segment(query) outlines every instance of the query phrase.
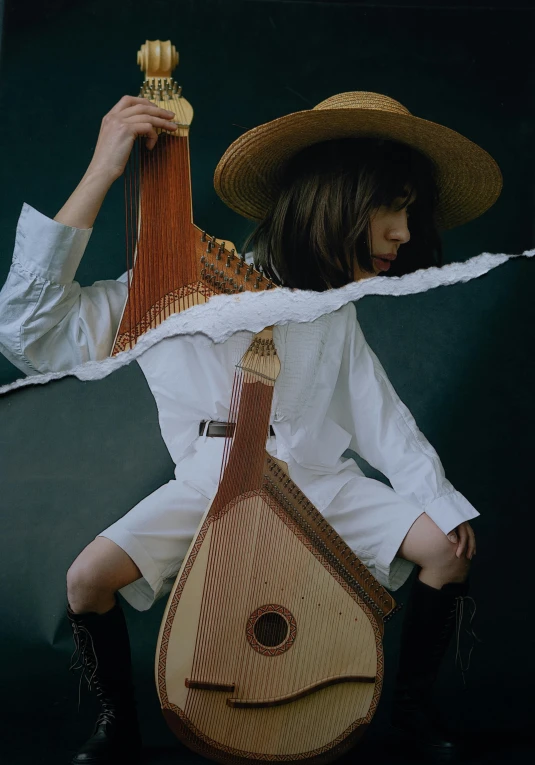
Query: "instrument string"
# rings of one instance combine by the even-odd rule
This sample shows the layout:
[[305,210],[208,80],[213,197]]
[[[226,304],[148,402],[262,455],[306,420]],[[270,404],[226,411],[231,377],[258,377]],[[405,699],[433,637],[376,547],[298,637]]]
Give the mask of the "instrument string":
[[[133,271],[137,255],[139,240],[139,232],[140,194],[141,173],[140,162],[140,158],[142,154],[140,141],[136,140],[133,151],[133,179],[131,197],[132,220],[131,235],[131,262],[129,276],[129,281],[132,282],[133,278]],[[134,327],[132,311],[129,316],[129,327],[130,347],[133,347],[134,342],[133,333]]]
[[[137,267],[137,260],[139,243],[137,239],[137,233],[134,228],[135,214],[134,210],[136,203],[134,196],[134,182],[132,176],[135,175],[135,166],[129,176],[129,187],[128,191],[129,195],[130,227],[129,235],[131,252],[131,262],[133,270]],[[135,327],[137,323],[137,308],[138,298],[137,281],[134,277],[135,270],[131,275],[132,292],[133,314],[133,326],[130,334],[132,343],[134,337]]]
[[129,182],[131,170],[131,159],[130,157],[125,168],[124,189],[125,213],[125,244],[126,258],[127,280],[127,301],[126,306],[128,321],[129,343],[129,347],[132,348],[132,340],[131,335],[132,327],[131,312],[132,308],[131,301],[131,276],[132,258],[131,254],[130,209],[129,186]]
[[[165,242],[167,281],[167,289],[168,317],[175,312],[174,298],[175,278],[175,269],[177,269],[177,262],[176,241],[177,235],[184,234],[180,202],[174,194],[175,188],[177,168],[174,161],[176,156],[171,147],[171,143],[179,139],[175,136],[166,134],[165,139],[166,152],[168,156],[163,164],[167,175],[171,171],[170,183],[166,184],[167,188],[165,192],[163,168],[160,179],[162,195],[166,194],[166,217],[161,234]],[[173,214],[173,205],[178,212]]]
[[[148,316],[148,328],[152,328],[158,325],[158,308],[157,304],[158,296],[155,292],[155,277],[160,260],[156,244],[156,259],[150,245],[154,236],[151,229],[159,224],[155,206],[157,209],[157,200],[154,179],[155,167],[158,157],[162,150],[159,137],[155,147],[150,151],[144,145],[145,169],[144,176],[146,183],[144,205],[147,209],[143,219],[144,242],[143,263],[144,280],[147,292],[147,297],[140,309],[139,337],[143,332],[142,322],[144,317]],[[156,309],[151,309],[152,305],[156,305]]]
[[[177,242],[177,253],[180,257],[180,261],[181,269],[188,265],[188,273],[185,282],[188,285],[194,284],[197,279],[197,273],[200,265],[196,261],[196,253],[191,205],[191,171],[189,157],[189,136],[187,135],[180,140],[181,156],[181,165],[184,169],[185,176],[183,181],[184,186],[188,189],[188,193],[182,197],[183,203],[183,219],[187,225],[187,232],[193,258],[184,260],[178,250],[181,242]],[[184,309],[192,305],[190,294],[191,288],[185,290]]]
[[[144,331],[150,309],[149,302],[147,298],[148,284],[148,272],[151,267],[151,248],[154,242],[154,230],[158,231],[160,221],[157,213],[159,192],[158,185],[155,181],[158,160],[161,150],[158,141],[155,147],[150,151],[145,147],[146,164],[145,187],[145,197],[147,204],[147,214],[143,215],[140,243],[140,251],[138,257],[140,263],[138,284],[139,288],[139,311],[137,329],[137,340]],[[160,257],[159,247],[157,242],[155,256]]]
[[[190,279],[180,279],[184,264],[189,260],[183,256],[182,247],[188,247],[188,235],[191,224],[190,216],[185,215],[185,207],[186,199],[189,195],[189,184],[188,179],[189,173],[187,137],[171,136],[175,148],[174,161],[174,176],[172,181],[173,207],[180,211],[179,216],[180,220],[184,222],[184,231],[178,231],[175,227],[175,235],[173,243],[173,256],[172,282],[175,289],[174,297],[175,303],[173,312],[185,310],[184,297],[188,290]],[[185,193],[179,193],[179,183],[181,189],[185,189]],[[191,251],[193,259],[195,251],[194,246]],[[177,107],[176,101],[173,97],[173,106]]]
[[153,207],[151,218],[154,229],[154,236],[156,243],[156,257],[162,262],[162,271],[163,277],[162,288],[160,292],[160,299],[163,304],[163,321],[168,317],[168,302],[166,298],[169,291],[168,284],[168,275],[167,254],[165,250],[165,245],[167,238],[162,236],[163,230],[167,223],[167,218],[163,196],[162,181],[162,154],[165,149],[165,138],[160,130],[157,146],[158,151],[153,154],[154,170],[152,177],[152,181],[156,193],[152,198],[156,203]]
[[[134,345],[139,335],[139,324],[141,316],[141,294],[139,285],[140,277],[140,271],[142,268],[142,254],[143,247],[140,229],[136,231],[132,230],[132,234],[135,245],[132,281],[133,290],[134,324],[132,330],[132,337]],[[133,187],[130,191],[132,205],[139,205],[140,201],[133,198]],[[141,143],[140,152],[145,156],[146,150],[145,145]],[[143,182],[143,178],[140,178],[140,183]]]
[[[165,134],[164,140],[166,155],[162,160],[162,166],[160,180],[160,186],[162,190],[162,196],[166,194],[166,218],[163,223],[162,236],[165,242],[166,269],[168,276],[167,296],[168,308],[168,316],[175,314],[175,295],[177,260],[176,240],[181,231],[182,218],[180,206],[180,199],[176,197],[175,192],[177,177],[175,143],[178,139],[175,135]],[[177,213],[172,212],[176,209]],[[167,108],[168,104],[163,107]]]
[[[219,556],[223,554],[222,546],[217,538],[221,526],[221,522],[213,524],[212,530],[213,538],[210,546],[208,571],[212,573],[212,577],[208,577],[203,593],[200,626],[197,637],[192,673],[194,677],[201,679],[205,669],[206,658],[210,659],[210,644],[212,637],[208,627],[202,626],[211,624],[214,620],[210,618],[212,614],[212,607],[215,599],[212,594],[213,588],[213,576],[217,571],[217,563]],[[231,398],[231,407],[229,413],[229,422],[235,421],[235,413],[234,408],[239,401],[242,385],[242,376],[237,369],[233,383]],[[229,434],[224,444],[228,453],[230,445],[227,441],[233,441],[233,434]],[[193,703],[201,695],[191,691],[189,695]],[[216,509],[213,502],[210,514],[215,514]],[[223,479],[224,467],[222,466],[220,484]],[[230,481],[230,473],[225,480]]]

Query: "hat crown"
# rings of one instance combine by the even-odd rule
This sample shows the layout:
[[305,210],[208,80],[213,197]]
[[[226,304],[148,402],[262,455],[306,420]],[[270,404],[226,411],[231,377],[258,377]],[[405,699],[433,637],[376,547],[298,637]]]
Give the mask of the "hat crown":
[[323,109],[341,109],[345,108],[358,109],[368,109],[408,115],[410,115],[409,110],[396,100],[384,95],[371,92],[361,91],[353,91],[334,95],[316,105],[314,109],[318,110]]

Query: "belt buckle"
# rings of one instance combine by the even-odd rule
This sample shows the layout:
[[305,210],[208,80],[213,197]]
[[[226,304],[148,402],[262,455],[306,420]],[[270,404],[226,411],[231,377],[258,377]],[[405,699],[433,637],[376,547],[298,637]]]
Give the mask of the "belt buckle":
[[209,427],[212,421],[213,420],[207,420],[205,421],[200,421],[199,426],[199,437],[207,436],[206,435]]

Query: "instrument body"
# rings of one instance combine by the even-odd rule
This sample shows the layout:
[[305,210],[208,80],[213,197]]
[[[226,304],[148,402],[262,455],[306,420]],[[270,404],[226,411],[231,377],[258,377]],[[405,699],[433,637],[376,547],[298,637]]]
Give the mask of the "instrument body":
[[[363,734],[377,707],[383,679],[383,619],[394,610],[394,601],[292,481],[280,463],[265,452],[265,435],[268,427],[274,379],[264,367],[258,366],[254,373],[248,372],[238,393],[234,392],[233,432],[228,441],[219,488],[176,579],[161,626],[156,659],[156,678],[162,711],[171,729],[188,747],[216,761],[225,763],[270,760],[327,762],[341,755]],[[248,354],[262,342],[256,335]]]

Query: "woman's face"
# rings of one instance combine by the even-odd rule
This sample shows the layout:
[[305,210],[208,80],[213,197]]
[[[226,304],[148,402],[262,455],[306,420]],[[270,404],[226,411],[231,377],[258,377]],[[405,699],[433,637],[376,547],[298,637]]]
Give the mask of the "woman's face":
[[406,203],[406,199],[396,199],[390,207],[380,206],[372,215],[370,221],[370,229],[371,237],[370,248],[374,273],[363,272],[356,263],[355,270],[355,281],[387,272],[390,268],[390,264],[397,256],[399,248],[410,240],[410,236],[408,219],[410,211],[408,209],[414,200],[414,196],[405,207],[399,208]]

